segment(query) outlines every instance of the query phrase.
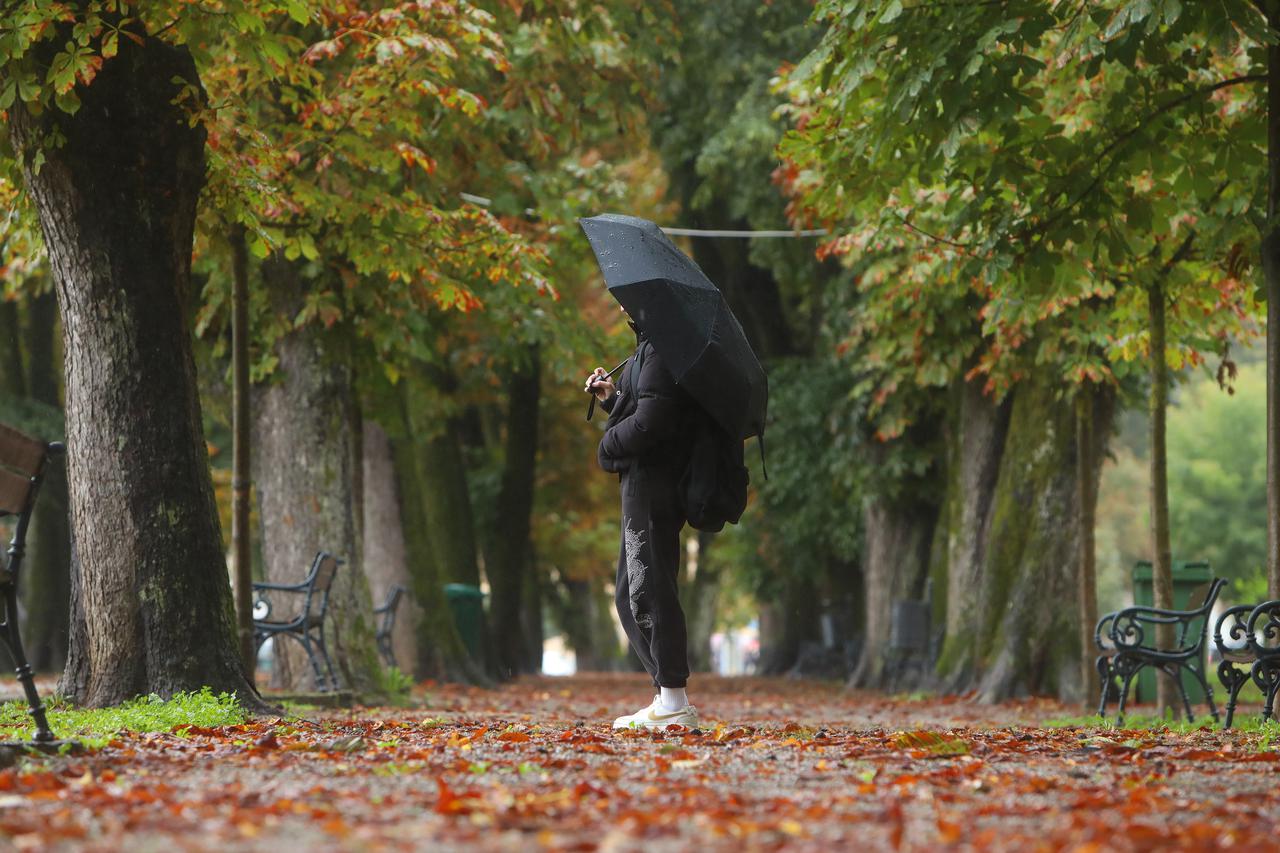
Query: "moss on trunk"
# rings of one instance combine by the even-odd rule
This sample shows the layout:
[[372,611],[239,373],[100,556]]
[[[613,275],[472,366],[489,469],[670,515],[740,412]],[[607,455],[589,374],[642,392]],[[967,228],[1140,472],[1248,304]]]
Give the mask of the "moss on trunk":
[[[953,428],[948,439],[948,494],[942,515],[947,529],[938,532],[947,544],[935,547],[931,570],[936,581],[946,580],[945,641],[936,668],[940,683],[950,690],[978,689],[983,700],[996,701],[1025,692],[1050,692],[1065,696],[1079,696],[1079,513],[1075,405],[1057,397],[1057,389],[1045,376],[1023,383],[1000,407],[968,394],[962,395],[952,416]],[[1115,408],[1108,392],[1095,401],[1093,438],[1095,480]]]

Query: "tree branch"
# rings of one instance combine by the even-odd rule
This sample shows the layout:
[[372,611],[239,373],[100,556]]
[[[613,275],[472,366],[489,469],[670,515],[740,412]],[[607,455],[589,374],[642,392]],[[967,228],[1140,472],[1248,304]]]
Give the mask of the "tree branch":
[[[1244,83],[1265,82],[1267,77],[1261,74],[1251,74],[1227,79],[1183,94],[1152,110],[1131,127],[1118,135],[1099,152],[1094,159],[1100,161],[1109,156],[1139,133],[1149,122],[1198,97],[1210,94],[1219,90]],[[1034,229],[1028,229],[1021,235],[1024,239],[1034,231],[1043,232],[1056,223],[1097,189],[1105,178],[1114,168],[1118,160],[1112,157],[1087,186],[1068,203]]]
[[916,226],[905,217],[896,215],[900,222],[910,230],[927,238],[934,241],[952,246],[963,250],[967,253],[972,248],[972,244],[956,241],[930,233]]

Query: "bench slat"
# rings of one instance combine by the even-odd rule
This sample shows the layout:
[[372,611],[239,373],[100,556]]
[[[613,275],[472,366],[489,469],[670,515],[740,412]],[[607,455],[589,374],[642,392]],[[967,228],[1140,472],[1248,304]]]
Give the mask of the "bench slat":
[[19,515],[25,507],[30,492],[31,484],[30,479],[0,468],[0,515]]
[[0,466],[9,467],[29,477],[34,476],[41,470],[46,454],[45,444],[22,433],[4,424],[0,424]]

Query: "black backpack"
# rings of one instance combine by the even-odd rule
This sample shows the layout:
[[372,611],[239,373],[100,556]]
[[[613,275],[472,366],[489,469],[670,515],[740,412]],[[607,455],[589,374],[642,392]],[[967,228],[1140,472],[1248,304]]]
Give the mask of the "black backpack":
[[737,524],[746,507],[749,474],[744,462],[744,442],[733,438],[709,415],[699,407],[695,407],[690,426],[693,436],[688,464],[678,484],[678,494],[688,521],[693,528],[706,532],[720,532],[726,523]]

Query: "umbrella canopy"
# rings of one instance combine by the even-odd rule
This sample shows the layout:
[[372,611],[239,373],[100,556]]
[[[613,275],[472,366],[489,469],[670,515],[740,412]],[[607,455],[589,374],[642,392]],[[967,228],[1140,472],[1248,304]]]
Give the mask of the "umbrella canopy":
[[766,375],[720,291],[692,261],[653,222],[632,216],[605,214],[580,220],[610,291],[653,345],[678,383],[687,389],[729,434],[746,438],[763,432],[768,394]]

